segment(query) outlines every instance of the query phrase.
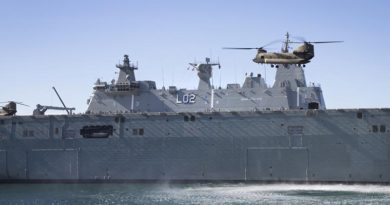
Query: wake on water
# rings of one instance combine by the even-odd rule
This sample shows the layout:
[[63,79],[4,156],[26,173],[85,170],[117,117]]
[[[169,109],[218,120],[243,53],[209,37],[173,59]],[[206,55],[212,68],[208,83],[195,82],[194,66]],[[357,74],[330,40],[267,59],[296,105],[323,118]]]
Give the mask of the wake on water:
[[370,185],[313,185],[291,184],[254,185],[248,185],[240,184],[238,185],[203,185],[186,187],[162,189],[161,193],[165,193],[178,202],[194,204],[278,204],[316,204],[320,203],[331,204],[377,204],[390,203],[390,186]]
[[250,185],[244,184],[7,184],[2,184],[0,187],[0,204],[390,204],[390,186],[380,185],[319,185],[285,184]]

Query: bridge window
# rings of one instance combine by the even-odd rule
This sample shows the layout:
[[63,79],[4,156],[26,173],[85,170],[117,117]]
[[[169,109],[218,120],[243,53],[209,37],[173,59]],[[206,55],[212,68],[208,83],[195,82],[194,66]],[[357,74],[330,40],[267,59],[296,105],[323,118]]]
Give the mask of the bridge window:
[[363,113],[362,112],[358,112],[357,114],[357,118],[360,119],[364,118],[363,117]]

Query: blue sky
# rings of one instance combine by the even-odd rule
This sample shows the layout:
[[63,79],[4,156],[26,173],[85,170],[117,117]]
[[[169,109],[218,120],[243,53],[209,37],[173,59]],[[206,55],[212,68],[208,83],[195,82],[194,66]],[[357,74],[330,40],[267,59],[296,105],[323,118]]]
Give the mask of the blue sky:
[[[197,86],[197,74],[187,70],[189,62],[202,60],[207,56],[220,60],[223,69],[214,71],[214,84],[224,86],[232,82],[242,83],[247,72],[266,74],[268,83],[273,84],[274,70],[268,66],[255,64],[251,61],[256,51],[244,51],[222,50],[221,47],[228,46],[256,47],[277,39],[282,39],[288,30],[293,36],[301,36],[310,41],[335,40],[345,40],[342,44],[316,45],[315,50],[316,57],[305,69],[307,82],[321,83],[327,108],[361,108],[390,107],[389,83],[390,75],[390,66],[387,61],[390,57],[390,1],[381,0],[373,1],[346,0],[336,1],[299,1],[208,1],[204,0],[190,1],[123,1],[119,0],[105,1],[69,1],[36,0],[32,1],[0,0],[0,70],[2,78],[0,82],[0,101],[14,100],[29,104],[31,108],[19,106],[19,114],[31,114],[36,104],[53,105],[61,105],[51,88],[55,85],[67,105],[76,107],[76,112],[84,112],[86,108],[86,100],[91,95],[93,83],[99,78],[108,81],[116,77],[115,65],[121,60],[124,54],[129,54],[131,59],[139,64],[139,69],[136,73],[137,80],[155,80],[158,87],[172,85],[191,89]],[[276,52],[282,45],[272,45]]]

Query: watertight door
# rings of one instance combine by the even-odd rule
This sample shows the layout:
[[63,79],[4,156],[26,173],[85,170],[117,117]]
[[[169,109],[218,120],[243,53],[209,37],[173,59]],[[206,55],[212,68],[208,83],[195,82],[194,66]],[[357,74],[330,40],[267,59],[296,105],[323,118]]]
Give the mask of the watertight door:
[[246,180],[280,181],[304,181],[307,179],[308,161],[308,150],[303,147],[298,148],[248,148],[247,151]]

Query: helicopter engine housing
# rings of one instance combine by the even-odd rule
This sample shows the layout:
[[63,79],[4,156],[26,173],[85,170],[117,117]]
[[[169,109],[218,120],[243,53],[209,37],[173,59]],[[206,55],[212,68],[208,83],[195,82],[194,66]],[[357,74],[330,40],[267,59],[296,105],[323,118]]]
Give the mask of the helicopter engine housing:
[[297,47],[293,52],[296,56],[309,60],[314,57],[314,46],[311,44],[306,42],[302,45]]

